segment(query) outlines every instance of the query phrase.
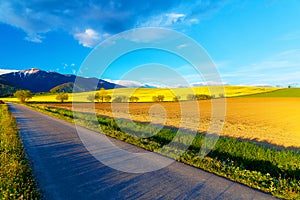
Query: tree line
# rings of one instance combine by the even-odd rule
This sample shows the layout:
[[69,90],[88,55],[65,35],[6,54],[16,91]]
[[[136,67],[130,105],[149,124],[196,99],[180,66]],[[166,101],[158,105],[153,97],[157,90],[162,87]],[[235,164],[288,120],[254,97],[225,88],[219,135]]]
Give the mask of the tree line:
[[[87,100],[91,102],[96,102],[94,101],[101,103],[107,102],[118,103],[122,103],[126,102],[137,103],[140,99],[136,96],[132,96],[128,97],[124,95],[116,96],[113,100],[111,95],[107,94],[106,90],[102,87],[99,91],[94,94],[90,94],[87,96]],[[19,90],[15,92],[14,96],[19,99],[21,103],[24,103],[33,97],[33,94],[28,90]],[[189,94],[186,96],[186,100],[191,101],[207,100],[216,98],[216,96],[214,95],[198,94]],[[63,103],[63,102],[68,100],[70,96],[66,93],[60,93],[56,96],[56,100],[57,100]],[[165,96],[163,95],[155,95],[157,96],[152,96],[152,101],[155,102],[161,102],[165,101]],[[181,96],[174,96],[172,100],[170,101],[176,102],[181,101]],[[220,94],[219,93],[218,98],[225,98],[225,94]]]

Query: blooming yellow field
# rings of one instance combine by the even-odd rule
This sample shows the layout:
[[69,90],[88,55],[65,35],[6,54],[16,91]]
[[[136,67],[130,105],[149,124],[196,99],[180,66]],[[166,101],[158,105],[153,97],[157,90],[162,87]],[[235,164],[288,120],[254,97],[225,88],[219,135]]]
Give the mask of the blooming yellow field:
[[[300,126],[299,122],[300,114],[300,98],[230,98],[226,100],[226,117],[224,123],[222,134],[224,136],[247,139],[268,144],[272,144],[285,147],[293,147],[300,148]],[[207,132],[209,128],[212,115],[212,105],[210,100],[197,101],[199,102],[186,101],[182,102],[144,103],[132,103],[128,105],[121,103],[113,104],[113,109],[110,103],[96,103],[95,108],[89,104],[78,104],[75,109],[76,111],[92,113],[95,112],[100,115],[112,117],[126,118],[143,122],[151,122],[173,127],[180,127],[180,123],[185,122],[190,122],[183,127],[194,130],[195,126],[199,132]],[[72,110],[72,104],[47,103],[40,106],[46,106],[44,105]],[[198,106],[199,110],[195,108],[195,102]],[[199,119],[200,112],[200,123],[194,119]],[[186,109],[183,113],[181,109]],[[165,115],[160,114],[165,111]],[[155,115],[157,107],[157,115]]]
[[[153,102],[153,96],[164,95],[164,101],[173,101],[175,96],[179,96],[180,100],[187,100],[187,95],[192,94],[197,94],[214,95],[216,98],[223,94],[227,97],[233,97],[247,95],[263,93],[278,90],[278,88],[262,87],[236,86],[208,86],[210,87],[202,86],[204,87],[182,88],[123,88],[108,90],[105,91],[107,95],[111,95],[113,99],[119,96],[125,96],[129,98],[131,96],[135,96],[139,98],[138,102]],[[79,93],[69,94],[69,99],[65,102],[72,102],[73,100],[81,102],[88,102],[87,97],[89,95],[94,94],[98,91],[91,92],[85,92]],[[35,95],[29,102],[59,102],[56,99],[57,94],[50,94],[48,95]],[[17,98],[0,98],[1,99],[7,101],[17,101]]]

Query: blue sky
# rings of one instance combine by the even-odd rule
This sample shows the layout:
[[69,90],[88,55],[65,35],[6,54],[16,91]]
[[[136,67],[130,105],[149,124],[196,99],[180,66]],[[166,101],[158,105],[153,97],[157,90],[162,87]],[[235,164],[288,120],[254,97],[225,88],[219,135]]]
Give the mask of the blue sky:
[[[51,70],[63,73],[72,73],[77,74],[82,63],[96,45],[100,42],[120,32],[139,27],[162,27],[178,31],[187,35],[200,44],[207,52],[216,65],[224,83],[235,85],[296,85],[300,83],[300,2],[296,0],[283,1],[279,0],[245,1],[232,0],[224,1],[213,0],[189,1],[158,0],[106,1],[95,0],[85,1],[63,1],[53,0],[41,1],[29,0],[25,1],[9,0],[1,0],[0,5],[0,69],[23,69],[35,67],[45,70]],[[135,65],[152,62],[160,63],[180,70],[184,78],[189,79],[189,83],[198,83],[202,82],[193,70],[185,69],[186,63],[166,54],[148,51],[144,51],[133,55],[128,55],[126,59],[120,58],[115,64],[102,78],[113,80],[118,80]]]

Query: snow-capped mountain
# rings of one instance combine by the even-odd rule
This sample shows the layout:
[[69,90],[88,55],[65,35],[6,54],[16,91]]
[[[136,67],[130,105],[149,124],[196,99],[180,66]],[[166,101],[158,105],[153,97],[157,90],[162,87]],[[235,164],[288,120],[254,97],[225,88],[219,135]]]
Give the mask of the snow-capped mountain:
[[19,71],[26,75],[28,74],[32,74],[37,73],[40,71],[38,68],[32,68],[28,69]]
[[24,70],[11,72],[0,75],[0,84],[10,86],[19,89],[24,89],[29,90],[35,93],[38,92],[49,92],[53,88],[60,85],[67,83],[74,83],[76,78],[80,80],[81,85],[76,85],[77,92],[84,91],[90,91],[102,88],[102,87],[106,89],[110,89],[118,87],[125,87],[120,85],[108,82],[104,80],[93,78],[76,77],[75,75],[70,75],[62,74],[55,72],[49,72],[45,71],[35,68]]

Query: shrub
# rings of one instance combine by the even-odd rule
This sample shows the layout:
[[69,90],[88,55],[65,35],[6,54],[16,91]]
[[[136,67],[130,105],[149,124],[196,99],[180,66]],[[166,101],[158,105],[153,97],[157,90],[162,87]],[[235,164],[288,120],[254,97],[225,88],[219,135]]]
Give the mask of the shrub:
[[152,98],[153,102],[158,102],[158,100],[157,96],[153,96]]
[[19,99],[21,103],[25,103],[27,101],[32,98],[33,95],[32,94],[29,90],[19,90],[15,92],[14,95],[15,97]]
[[194,94],[188,94],[187,96],[187,100],[191,100],[189,101],[193,100],[196,100],[196,98]]
[[130,102],[135,102],[136,103],[139,99],[139,98],[135,96],[131,96],[129,99]]
[[153,96],[152,98],[153,102],[160,102],[164,101],[165,96],[163,95],[159,95],[157,96]]
[[197,100],[207,100],[213,98],[211,96],[203,94],[188,94],[187,96],[187,100],[194,100],[192,101]]
[[108,102],[111,100],[111,96],[109,95],[107,95],[107,93],[105,89],[103,88],[101,88],[100,91],[95,94],[95,100],[102,103],[105,101]]
[[67,100],[68,100],[69,97],[67,93],[59,93],[56,98],[58,100],[62,102],[62,103]]
[[165,96],[163,95],[158,95],[157,97],[159,102],[165,101],[164,100]]
[[118,103],[127,102],[128,100],[129,99],[125,96],[116,96],[118,97],[114,98],[112,102],[114,103]]
[[110,102],[112,98],[110,95],[106,95],[104,98],[106,102]]
[[181,98],[181,96],[174,96],[173,99],[174,102],[178,102]]
[[91,102],[94,102],[95,98],[95,95],[91,94],[90,93],[87,97],[87,100]]

